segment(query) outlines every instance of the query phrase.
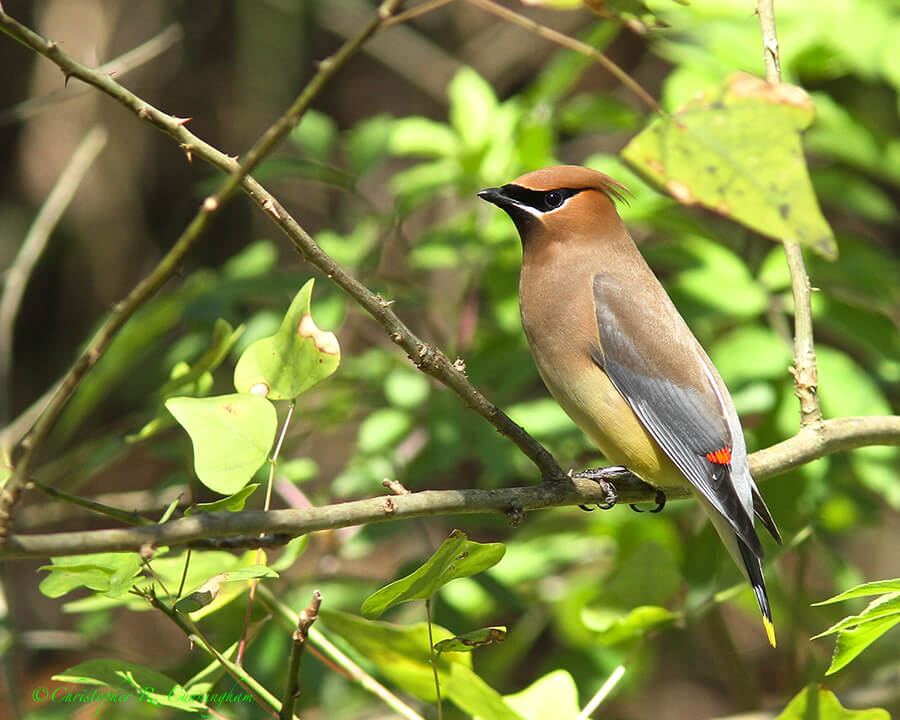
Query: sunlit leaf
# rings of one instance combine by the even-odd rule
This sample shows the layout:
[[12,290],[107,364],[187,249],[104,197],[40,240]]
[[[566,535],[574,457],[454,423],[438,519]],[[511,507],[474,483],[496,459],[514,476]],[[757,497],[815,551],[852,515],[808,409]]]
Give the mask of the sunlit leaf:
[[277,425],[277,417],[274,407],[263,397],[249,393],[239,393],[208,398],[170,398],[165,405],[191,437],[194,450],[194,464],[198,479],[209,488],[221,494],[232,495],[245,486],[257,470],[266,460],[273,441]]
[[468,540],[465,534],[455,529],[425,564],[409,575],[377,591],[364,602],[361,610],[364,615],[371,618],[378,617],[389,608],[401,603],[413,600],[430,598],[440,587],[457,578],[470,576],[494,566],[501,560],[505,552],[505,548],[502,543],[490,543],[484,544]]
[[890,720],[890,716],[885,710],[877,709],[855,710],[848,710],[842,707],[835,695],[826,689],[816,684],[810,684],[794,697],[786,708],[775,720]]
[[673,624],[679,616],[664,608],[657,606],[640,606],[633,609],[623,616],[607,613],[602,613],[587,608],[583,611],[582,618],[586,626],[597,633],[596,640],[601,645],[612,645],[644,636],[648,633]]
[[273,399],[292,399],[333,373],[337,368],[340,361],[340,351],[337,339],[333,333],[320,330],[315,324],[310,313],[310,301],[314,280],[309,280],[298,292],[284,318],[278,332],[274,335],[257,341],[248,347],[241,356],[235,368],[234,381],[235,388],[242,393],[254,393]]
[[111,687],[121,689],[134,695],[132,699],[136,702],[138,698],[155,706],[175,708],[182,711],[198,712],[205,709],[205,705],[190,697],[184,688],[174,680],[152,668],[123,660],[112,658],[89,660],[74,666],[61,673],[53,675],[52,679],[59,682]]
[[540,678],[519,693],[503,696],[506,703],[521,714],[525,720],[545,720],[549,718],[575,718],[580,710],[576,683],[568,671],[562,670],[555,670]]
[[735,220],[775,240],[792,240],[807,246],[828,257],[835,257],[837,252],[833,233],[821,213],[809,179],[799,135],[814,118],[814,104],[801,88],[789,85],[771,85],[751,75],[735,72],[724,86],[698,95],[671,118],[657,118],[625,148],[622,156],[685,205],[698,204]]

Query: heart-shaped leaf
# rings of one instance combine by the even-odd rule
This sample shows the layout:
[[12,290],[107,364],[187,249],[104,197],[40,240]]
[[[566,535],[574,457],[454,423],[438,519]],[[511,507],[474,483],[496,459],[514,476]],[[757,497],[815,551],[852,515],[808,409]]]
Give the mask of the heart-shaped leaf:
[[195,468],[198,477],[205,486],[223,495],[232,495],[245,486],[266,459],[275,435],[277,418],[274,406],[263,397],[247,392],[206,398],[177,397],[167,400],[165,405],[190,436],[193,444]]
[[310,313],[310,300],[314,282],[311,278],[299,291],[287,312],[277,333],[252,343],[242,354],[235,368],[234,385],[238,392],[260,395],[272,399],[292,399],[332,374],[338,367],[340,360],[340,348],[334,333],[320,330],[314,323]]
[[632,165],[664,188],[682,204],[698,204],[735,220],[760,233],[777,240],[791,240],[811,248],[825,257],[834,258],[837,254],[833,232],[823,217],[810,181],[803,154],[800,133],[811,124],[814,116],[814,103],[801,88],[786,84],[770,84],[759,78],[743,73],[734,73],[723,86],[698,95],[672,117],[657,118],[623,150],[623,156]]

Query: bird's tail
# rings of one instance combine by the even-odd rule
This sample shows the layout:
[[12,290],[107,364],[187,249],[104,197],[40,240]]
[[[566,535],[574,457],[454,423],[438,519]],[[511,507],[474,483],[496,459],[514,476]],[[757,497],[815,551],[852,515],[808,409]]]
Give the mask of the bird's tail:
[[763,623],[768,640],[772,646],[776,647],[775,631],[760,560],[735,533],[731,526],[719,512],[713,508],[709,502],[698,490],[693,493],[704,508],[717,533],[731,556],[751,585],[762,615]]
[[760,559],[756,557],[741,539],[734,536],[743,562],[745,572],[752,587],[761,612],[764,626],[768,640],[773,648],[776,647],[776,642],[773,619],[765,585]]

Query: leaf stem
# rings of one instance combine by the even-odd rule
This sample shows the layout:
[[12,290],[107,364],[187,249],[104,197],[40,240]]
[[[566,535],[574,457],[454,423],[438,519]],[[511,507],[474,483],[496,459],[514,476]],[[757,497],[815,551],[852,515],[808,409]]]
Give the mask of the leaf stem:
[[429,596],[425,601],[427,624],[429,647],[429,657],[434,679],[437,702],[438,720],[443,720],[442,698],[441,697],[440,684],[434,647],[434,643],[432,633],[432,623],[431,602],[433,596]]

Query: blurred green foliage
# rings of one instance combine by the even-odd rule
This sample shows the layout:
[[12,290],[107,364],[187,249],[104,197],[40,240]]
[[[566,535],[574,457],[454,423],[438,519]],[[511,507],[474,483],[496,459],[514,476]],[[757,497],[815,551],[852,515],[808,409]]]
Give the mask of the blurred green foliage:
[[[344,128],[323,111],[309,111],[291,135],[291,147],[259,169],[261,181],[298,179],[330,188],[326,225],[314,238],[333,258],[388,300],[419,334],[464,360],[471,381],[550,449],[565,468],[597,464],[598,454],[542,388],[520,328],[516,290],[521,251],[509,219],[476,199],[476,191],[593,148],[580,162],[621,180],[635,196],[619,210],[655,271],[719,369],[742,416],[750,451],[776,443],[798,431],[799,411],[790,374],[792,297],[782,249],[745,228],[707,212],[686,208],[651,187],[612,152],[593,152],[607,135],[632,136],[650,121],[617,93],[582,89],[587,74],[599,72],[583,56],[560,50],[527,83],[501,98],[477,68],[462,67],[448,84],[446,117],[376,114]],[[623,510],[589,514],[570,508],[533,514],[514,531],[501,519],[468,515],[464,525],[469,536],[507,544],[501,563],[442,588],[435,604],[435,642],[486,625],[508,625],[506,641],[468,653],[441,654],[438,667],[449,704],[445,717],[571,717],[621,665],[626,672],[613,691],[609,717],[641,718],[660,678],[716,688],[726,707],[783,706],[800,693],[782,717],[884,717],[841,710],[830,693],[811,716],[808,683],[823,681],[832,649],[810,638],[847,614],[809,604],[866,578],[867,566],[852,550],[859,534],[896,562],[896,553],[877,545],[882,532],[896,541],[900,491],[900,447],[873,447],[823,458],[761,485],[785,538],[803,538],[781,555],[771,545],[767,573],[780,650],[763,649],[754,600],[691,503],[672,503],[661,516],[639,516]],[[818,115],[804,138],[812,184],[836,237],[839,257],[834,263],[809,254],[819,367],[819,395],[826,417],[896,413],[900,399],[900,267],[895,244],[900,175],[900,6],[896,2],[814,3],[807,0],[777,5],[785,77],[810,91]],[[414,369],[339,290],[322,278],[312,300],[319,325],[335,330],[345,351],[337,374],[301,397],[279,476],[299,486],[314,506],[381,494],[385,476],[415,490],[443,487],[501,487],[538,482],[532,464],[456,398]],[[166,382],[204,356],[217,318],[245,326],[215,378],[214,392],[227,392],[231,367],[252,343],[278,332],[286,299],[310,271],[281,265],[273,242],[260,239],[216,270],[196,270],[178,288],[155,298],[128,324],[80,388],[52,438],[61,457],[39,469],[38,478],[76,489],[133,449],[114,431],[62,452],[93,411],[113,396],[134,411],[120,422],[130,433],[158,414]],[[286,603],[303,608],[313,585],[326,597],[321,620],[342,648],[393,688],[433,702],[433,683],[421,603],[391,607],[385,623],[359,618],[359,606],[378,587],[419,567],[451,525],[438,520],[369,525],[334,533],[318,549],[318,560],[282,586]],[[695,0],[689,5],[649,0],[622,4],[653,25],[644,38],[650,53],[665,64],[660,103],[673,110],[738,69],[761,74],[759,27],[745,1]],[[133,611],[140,602],[119,592],[139,571],[134,561],[114,556],[62,572],[71,559],[55,560],[41,589],[53,598],[82,585],[100,594],[67,606],[104,619],[124,603]],[[377,704],[358,685],[308,658],[304,663],[299,710],[338,720],[372,715]],[[827,682],[836,693],[889,687],[900,670],[895,631]],[[244,662],[268,687],[280,687],[290,635],[271,626],[253,643]],[[160,432],[136,445],[165,468],[157,485],[181,488],[186,482],[184,437]],[[195,552],[188,587],[238,562],[231,554]],[[220,596],[214,621],[230,643],[244,617]],[[600,20],[582,38],[602,49],[614,41],[622,25]],[[177,586],[181,567],[177,557],[154,559],[156,572]],[[737,662],[749,689],[738,687],[720,652]],[[179,678],[200,668],[193,658],[166,673]],[[260,507],[257,494],[228,508]],[[900,712],[897,692],[883,701]]]

